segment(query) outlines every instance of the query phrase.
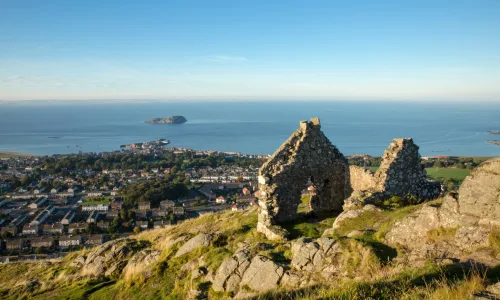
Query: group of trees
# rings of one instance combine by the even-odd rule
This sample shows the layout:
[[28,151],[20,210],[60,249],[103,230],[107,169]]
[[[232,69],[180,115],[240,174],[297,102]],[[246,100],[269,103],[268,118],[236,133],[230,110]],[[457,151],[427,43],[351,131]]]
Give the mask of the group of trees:
[[120,191],[120,195],[123,197],[125,206],[130,207],[134,207],[141,201],[150,201],[152,206],[159,206],[160,202],[166,199],[178,199],[187,196],[189,189],[185,182],[177,180],[158,180],[156,179],[138,183],[129,184]]

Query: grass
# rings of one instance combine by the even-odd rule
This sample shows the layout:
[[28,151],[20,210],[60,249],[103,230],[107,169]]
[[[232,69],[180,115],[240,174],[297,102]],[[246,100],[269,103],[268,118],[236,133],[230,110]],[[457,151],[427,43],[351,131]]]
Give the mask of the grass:
[[443,241],[447,241],[452,240],[455,236],[456,232],[458,228],[457,227],[451,228],[445,228],[441,226],[437,228],[427,232],[427,241],[433,243],[437,243]]
[[95,205],[101,204],[105,204],[109,203],[110,199],[110,197],[106,197],[102,199],[89,199],[82,202],[82,206]]
[[470,170],[466,169],[452,168],[426,168],[427,173],[428,177],[435,179],[452,179],[458,181],[462,181],[470,174]]

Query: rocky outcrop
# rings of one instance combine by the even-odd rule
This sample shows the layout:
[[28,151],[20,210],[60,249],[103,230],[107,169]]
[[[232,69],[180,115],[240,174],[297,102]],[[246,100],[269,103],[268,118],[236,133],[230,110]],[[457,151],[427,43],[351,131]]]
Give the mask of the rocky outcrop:
[[301,191],[309,184],[316,186],[316,193],[310,200],[310,210],[314,212],[329,211],[341,211],[344,199],[350,195],[351,189],[349,182],[349,170],[347,161],[337,148],[331,144],[320,128],[319,118],[312,118],[310,122],[304,121],[300,122],[300,128],[293,133],[286,142],[282,145],[259,170],[259,189],[260,193],[259,200],[260,211],[257,229],[271,239],[285,238],[286,232],[277,227],[280,223],[292,220],[298,217],[297,209],[301,201]]
[[284,268],[278,265],[268,258],[260,255],[256,255],[252,260],[248,268],[243,275],[241,279],[241,285],[245,285],[256,291],[265,291],[272,290],[277,288],[279,282],[284,273]]
[[85,257],[82,256],[75,259],[71,264],[74,268],[80,268],[81,275],[94,277],[119,275],[126,264],[126,260],[134,253],[130,245],[134,241],[125,239],[126,240],[113,240],[95,248]]
[[445,197],[441,205],[424,205],[421,209],[400,221],[396,223],[386,236],[386,240],[393,245],[400,245],[409,251],[409,257],[416,259],[424,259],[433,256],[460,258],[478,250],[489,246],[489,237],[494,225],[498,225],[498,218],[500,210],[500,159],[496,158],[484,162],[467,177],[459,189],[458,194],[450,194]]
[[211,240],[212,240],[214,235],[210,234],[201,233],[196,236],[192,238],[182,245],[178,250],[175,255],[175,257],[179,257],[195,250],[201,247],[205,247],[210,245]]
[[460,213],[474,218],[478,218],[480,223],[486,225],[488,224],[493,225],[500,226],[500,158],[494,158],[483,163],[466,178],[460,187],[459,193],[460,197]]
[[246,250],[236,252],[232,257],[225,260],[218,269],[216,273],[215,277],[213,281],[212,288],[216,291],[221,291],[232,292],[237,290],[244,274],[251,262],[249,254]]

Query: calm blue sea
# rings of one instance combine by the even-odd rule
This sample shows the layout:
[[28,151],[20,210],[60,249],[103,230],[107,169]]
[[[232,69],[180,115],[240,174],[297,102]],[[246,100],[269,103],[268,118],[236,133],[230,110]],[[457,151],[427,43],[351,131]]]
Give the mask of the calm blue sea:
[[[500,130],[500,104],[475,104],[380,102],[304,102],[147,102],[143,103],[45,102],[0,103],[0,151],[15,151],[40,155],[44,154],[75,153],[81,150],[85,152],[97,152],[118,150],[121,144],[165,138],[171,140],[173,146],[207,150],[239,151],[244,153],[271,154],[298,126],[299,121],[314,116],[320,117],[323,130],[332,142],[346,155],[362,153],[380,156],[394,137],[412,137],[419,146],[422,155],[445,155],[500,156],[500,147],[487,143],[487,139],[500,139],[500,135],[488,135],[487,130]],[[143,120],[170,115],[183,115],[189,120],[181,125],[162,125],[146,124]],[[48,137],[61,137],[57,140]]]

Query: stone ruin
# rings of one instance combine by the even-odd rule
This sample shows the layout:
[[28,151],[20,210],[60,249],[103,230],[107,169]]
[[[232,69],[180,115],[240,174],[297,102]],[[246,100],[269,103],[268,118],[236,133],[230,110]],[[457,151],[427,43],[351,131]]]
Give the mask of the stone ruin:
[[376,199],[394,196],[398,196],[403,197],[412,196],[422,200],[436,199],[440,193],[440,183],[431,181],[426,178],[426,172],[424,168],[420,163],[421,159],[419,152],[419,147],[415,144],[411,138],[399,138],[393,140],[383,155],[381,166],[374,174],[362,167],[354,166],[350,166],[350,175],[351,185],[354,191],[351,197],[347,199],[343,209],[349,209],[367,204]]
[[320,119],[313,118],[308,121],[300,121],[300,127],[280,147],[259,170],[259,189],[260,193],[259,200],[260,211],[258,221],[257,230],[263,233],[270,239],[284,239],[288,233],[277,225],[281,223],[293,220],[300,216],[297,210],[301,201],[301,193],[308,183],[316,186],[316,193],[312,196],[309,204],[311,212],[341,211],[344,200],[351,194],[348,161],[320,130]]

